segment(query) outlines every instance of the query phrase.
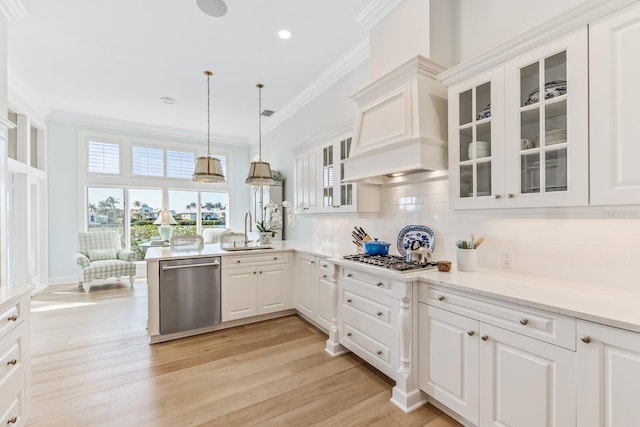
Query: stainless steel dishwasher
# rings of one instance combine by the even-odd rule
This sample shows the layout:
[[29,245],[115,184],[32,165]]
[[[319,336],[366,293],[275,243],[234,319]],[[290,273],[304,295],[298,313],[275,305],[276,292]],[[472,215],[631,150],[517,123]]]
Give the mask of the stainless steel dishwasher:
[[217,325],[221,322],[220,289],[221,274],[219,257],[208,257],[206,258],[192,258],[160,261],[160,334],[166,334]]

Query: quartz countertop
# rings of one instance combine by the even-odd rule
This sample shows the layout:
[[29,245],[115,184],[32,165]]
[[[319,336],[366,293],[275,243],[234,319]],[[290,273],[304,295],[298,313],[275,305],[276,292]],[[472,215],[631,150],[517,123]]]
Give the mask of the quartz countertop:
[[149,247],[145,260],[176,259],[190,257],[246,255],[277,251],[295,251],[323,257],[332,258],[340,265],[359,269],[368,273],[404,281],[419,281],[446,287],[452,290],[464,291],[505,301],[529,306],[586,320],[634,331],[640,333],[640,291],[619,289],[606,286],[597,286],[488,269],[480,269],[476,272],[459,272],[453,264],[450,272],[440,272],[435,269],[402,274],[377,267],[343,260],[341,256],[353,253],[353,247],[342,247],[335,245],[296,241],[275,241],[271,243],[272,249],[239,251],[224,251],[219,244],[206,244],[202,250],[188,250],[165,247]]

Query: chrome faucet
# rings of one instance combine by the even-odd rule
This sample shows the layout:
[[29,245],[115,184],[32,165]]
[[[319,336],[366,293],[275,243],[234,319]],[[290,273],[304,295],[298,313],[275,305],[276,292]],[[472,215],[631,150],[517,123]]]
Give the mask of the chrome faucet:
[[244,219],[244,245],[247,246],[250,241],[248,240],[247,223],[247,217],[249,220],[249,232],[252,232],[252,224],[253,220],[252,219],[252,215],[250,211],[246,211]]

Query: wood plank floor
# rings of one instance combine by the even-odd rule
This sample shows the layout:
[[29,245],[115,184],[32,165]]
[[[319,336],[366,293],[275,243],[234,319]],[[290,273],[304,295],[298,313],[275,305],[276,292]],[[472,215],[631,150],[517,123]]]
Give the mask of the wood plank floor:
[[326,336],[297,315],[149,346],[145,329],[147,296],[146,281],[137,281],[133,289],[117,284],[94,287],[88,295],[75,285],[52,286],[34,297],[32,303],[32,414],[27,425],[38,426],[268,426],[415,426],[446,427],[460,425],[429,404],[407,415],[389,401],[393,382],[352,354],[332,358],[323,350]]

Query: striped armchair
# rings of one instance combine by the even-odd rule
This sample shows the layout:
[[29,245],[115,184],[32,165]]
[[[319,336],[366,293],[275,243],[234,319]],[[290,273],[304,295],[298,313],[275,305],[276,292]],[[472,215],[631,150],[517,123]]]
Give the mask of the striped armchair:
[[110,232],[91,232],[78,234],[78,252],[74,257],[75,261],[81,267],[81,271],[78,285],[84,288],[85,292],[89,292],[91,286],[89,282],[98,279],[103,279],[114,277],[128,276],[131,287],[135,278],[136,266],[134,262],[138,257],[134,252],[122,249],[119,233],[115,231]]

